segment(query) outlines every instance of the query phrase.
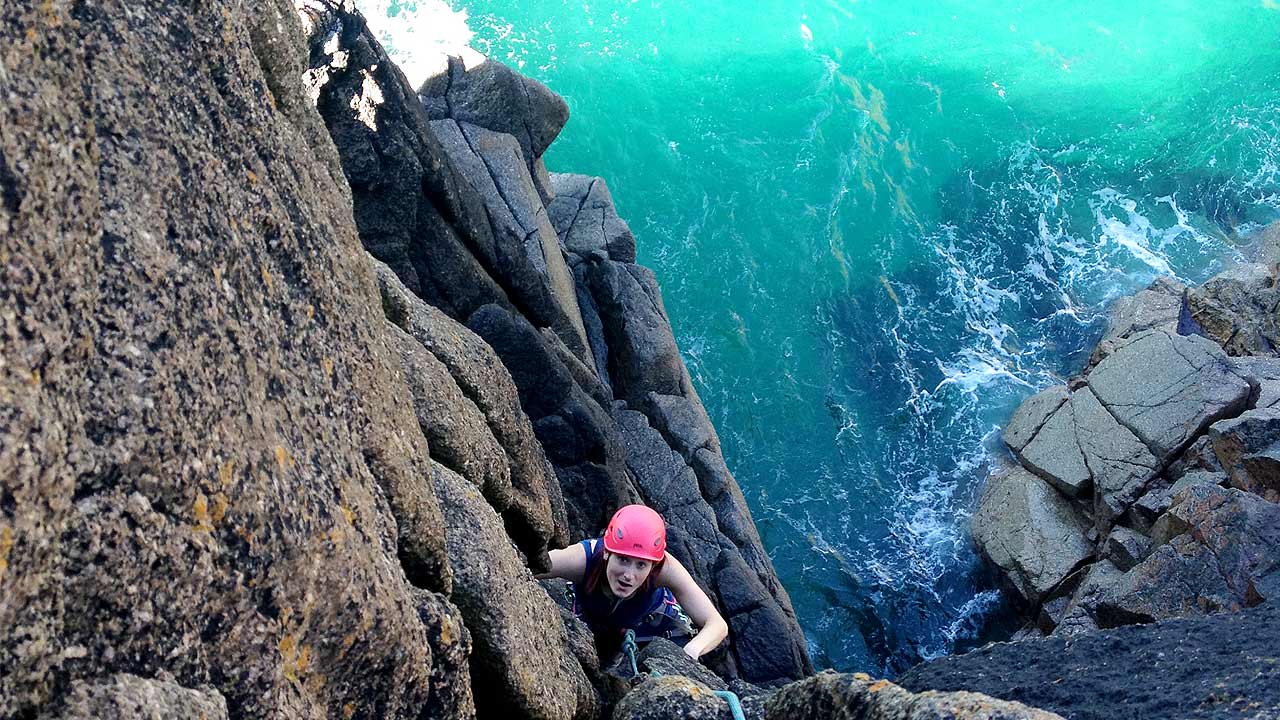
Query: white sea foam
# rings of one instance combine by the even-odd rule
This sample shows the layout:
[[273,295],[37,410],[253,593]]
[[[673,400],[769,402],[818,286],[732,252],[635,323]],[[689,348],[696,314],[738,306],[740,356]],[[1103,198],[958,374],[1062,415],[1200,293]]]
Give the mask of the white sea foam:
[[[1150,246],[1153,239],[1159,239],[1166,231],[1157,230],[1146,216],[1138,212],[1136,202],[1111,188],[1104,188],[1093,193],[1098,200],[1093,206],[1096,222],[1104,242],[1110,242],[1125,248],[1136,258],[1161,275],[1174,276],[1174,272],[1167,259],[1152,250]],[[1128,216],[1122,220],[1110,214],[1117,208],[1121,210]]]
[[462,57],[468,68],[484,62],[484,57],[469,46],[475,36],[468,24],[468,17],[465,10],[456,10],[443,0],[419,0],[415,2],[401,3],[390,0],[357,0],[357,6],[365,17],[369,27],[415,88],[427,79],[444,71],[447,56]]

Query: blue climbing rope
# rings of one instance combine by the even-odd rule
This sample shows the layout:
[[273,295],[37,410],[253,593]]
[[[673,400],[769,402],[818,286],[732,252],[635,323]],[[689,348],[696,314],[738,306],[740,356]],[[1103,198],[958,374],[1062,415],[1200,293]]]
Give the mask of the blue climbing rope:
[[627,629],[623,639],[622,649],[629,659],[633,675],[635,677],[639,676],[639,672],[636,657],[637,645],[633,629]]
[[745,720],[744,715],[739,698],[734,692],[725,690],[723,691],[714,691],[715,695],[724,699],[728,705],[734,720]]
[[[634,631],[629,628],[625,633],[622,645],[622,650],[629,660],[634,677],[639,677],[639,673],[636,655],[638,648]],[[740,701],[736,693],[726,690],[714,691],[715,695],[725,700],[729,707],[733,720],[745,720]],[[650,675],[656,678],[662,676],[658,670],[651,670]]]

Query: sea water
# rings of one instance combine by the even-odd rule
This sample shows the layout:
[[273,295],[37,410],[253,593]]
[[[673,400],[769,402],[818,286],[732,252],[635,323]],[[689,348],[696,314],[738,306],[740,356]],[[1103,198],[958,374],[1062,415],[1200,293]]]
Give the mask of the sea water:
[[1000,632],[1006,606],[969,544],[966,528],[987,472],[1007,460],[999,430],[1021,399],[1080,370],[1104,327],[1106,304],[1163,276],[1196,283],[1246,253],[1248,233],[1280,216],[1280,7],[1275,0],[1134,0],[1108,3],[1003,0],[731,2],[711,0],[368,0],[361,5],[409,73],[436,48],[470,46],[545,83],[567,100],[572,117],[545,159],[551,170],[602,175],[638,240],[640,261],[656,271],[678,342],[820,666],[892,675],[920,660],[965,649]]

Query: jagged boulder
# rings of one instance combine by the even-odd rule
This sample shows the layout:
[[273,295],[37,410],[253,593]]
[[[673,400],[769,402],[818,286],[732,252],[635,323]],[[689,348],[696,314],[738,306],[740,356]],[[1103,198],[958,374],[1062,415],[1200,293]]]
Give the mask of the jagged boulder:
[[481,198],[493,245],[481,247],[480,259],[510,293],[514,302],[538,326],[552,328],[579,358],[587,359],[587,341],[573,279],[554,229],[521,154],[519,145],[513,137],[454,119],[432,121],[431,127],[469,186],[465,191]]
[[1135,502],[1128,516],[1134,528],[1149,536],[1154,522],[1169,509],[1175,496],[1184,489],[1193,485],[1205,483],[1223,485],[1229,480],[1225,473],[1205,471],[1187,472],[1170,485],[1152,488]]
[[65,705],[56,714],[48,716],[50,720],[99,720],[106,717],[115,720],[227,720],[228,716],[226,701],[217,690],[207,686],[196,689],[181,687],[169,677],[147,678],[121,673],[96,682],[76,681],[67,694]]
[[1003,433],[1004,440],[1022,464],[1069,496],[1079,496],[1092,489],[1093,477],[1078,440],[1074,409],[1070,402],[1071,394],[1065,385],[1052,387],[1033,396],[1019,406]]
[[473,688],[480,717],[520,716],[540,720],[567,720],[593,717],[598,711],[598,699],[569,643],[557,606],[531,575],[507,537],[500,517],[485,501],[475,486],[443,466],[436,465],[434,479],[444,511],[447,545],[456,574],[452,598],[459,607],[473,637],[475,649],[471,660]]
[[1033,396],[1016,412],[1004,434],[1006,442],[1022,464],[1069,497],[1080,496],[1092,489],[1095,521],[1103,531],[1137,498],[1158,471],[1159,463],[1147,446],[1102,405],[1090,387],[1078,386],[1073,393],[1065,386],[1056,386]]
[[1280,408],[1261,408],[1246,412],[1237,417],[1217,422],[1211,426],[1209,436],[1217,458],[1226,471],[1233,487],[1258,494],[1273,502],[1280,502]]
[[1108,308],[1108,325],[1106,333],[1095,348],[1088,363],[1088,367],[1093,367],[1125,340],[1135,334],[1149,329],[1159,329],[1173,332],[1177,330],[1180,318],[1183,314],[1184,298],[1188,290],[1186,286],[1171,278],[1159,277],[1151,285],[1135,294],[1116,299]]
[[350,185],[354,214],[362,243],[377,259],[388,264],[412,292],[455,317],[465,317],[485,303],[510,304],[506,290],[481,262],[485,250],[495,243],[482,200],[470,187],[468,180],[430,128],[430,119],[405,77],[366,28],[350,1],[343,3],[306,2],[312,22],[309,35],[310,63],[303,79],[340,156],[341,169]]
[[581,257],[603,254],[613,261],[625,263],[636,263],[636,242],[627,224],[618,216],[605,179],[583,175],[554,173],[550,176],[556,196],[547,209],[552,223],[567,251]]
[[973,539],[984,556],[1001,569],[1022,598],[1032,604],[1037,603],[1093,554],[1093,548],[1085,538],[1088,524],[1067,500],[1039,477],[1020,468],[1015,469],[990,477],[972,521]]
[[1099,616],[1098,607],[1107,598],[1111,588],[1123,577],[1123,572],[1108,558],[1089,566],[1081,571],[1084,578],[1071,596],[1062,596],[1045,605],[1041,610],[1039,626],[1042,632],[1059,636],[1094,631],[1106,624],[1105,619]]
[[490,59],[469,64],[462,58],[450,57],[445,72],[425,80],[418,91],[433,119],[450,118],[480,126],[492,131],[511,136],[518,142],[532,178],[536,181],[545,202],[554,197],[552,182],[539,159],[562,129],[569,116],[569,110],[563,99],[540,82],[519,74],[503,64]]
[[1212,438],[1208,435],[1203,435],[1198,438],[1165,469],[1164,478],[1175,482],[1189,474],[1204,472],[1213,473],[1226,473],[1217,457],[1212,444]]
[[638,265],[588,259],[583,262],[586,282],[603,325],[604,339],[609,349],[609,374],[617,398],[637,407],[643,407],[650,391],[665,395],[684,395],[692,388],[676,345],[654,276],[648,269]]
[[1150,538],[1132,529],[1118,525],[1109,533],[1105,542],[1103,554],[1121,571],[1127,571],[1143,560],[1150,552],[1152,548],[1152,543]]
[[825,671],[817,675],[781,688],[765,704],[767,720],[1061,720],[1061,716],[1014,702],[1008,702],[971,692],[930,692],[912,693],[886,680],[875,680],[864,674],[838,674],[831,671]]
[[512,488],[511,505],[504,512],[509,530],[535,570],[546,569],[548,547],[568,544],[568,530],[561,488],[534,433],[530,420],[521,406],[519,394],[511,375],[490,345],[468,328],[410,293],[387,265],[375,265],[385,316],[407,333],[448,369],[450,375],[463,395],[484,414],[490,432],[506,454]]
[[1168,512],[1158,520],[1151,534],[1157,546],[1147,558],[1112,583],[1097,608],[1106,626],[1241,609],[1280,596],[1280,506],[1246,492],[1209,483],[1188,486],[1176,495]]
[[1280,341],[1280,329],[1275,318],[1275,309],[1280,302],[1280,292],[1277,288],[1273,268],[1261,263],[1242,263],[1231,267],[1215,276],[1190,293],[1189,302],[1192,316],[1206,336],[1221,346],[1231,356],[1266,354],[1274,354]]

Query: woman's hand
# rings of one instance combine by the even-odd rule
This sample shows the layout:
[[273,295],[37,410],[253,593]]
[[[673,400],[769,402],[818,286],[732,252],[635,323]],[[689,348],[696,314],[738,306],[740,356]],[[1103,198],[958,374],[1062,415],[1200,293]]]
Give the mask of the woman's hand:
[[565,579],[575,583],[583,582],[587,561],[586,551],[580,542],[575,544],[563,549],[553,549],[549,553],[551,567],[547,573],[535,575],[535,579],[542,579],[555,577]]

